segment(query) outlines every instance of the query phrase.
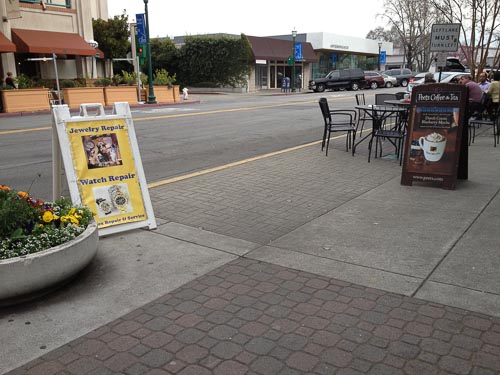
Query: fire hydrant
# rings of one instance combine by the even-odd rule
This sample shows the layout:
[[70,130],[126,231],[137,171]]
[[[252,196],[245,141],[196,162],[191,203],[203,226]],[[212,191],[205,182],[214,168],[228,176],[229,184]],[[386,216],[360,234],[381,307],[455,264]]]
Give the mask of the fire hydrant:
[[182,89],[183,95],[183,99],[186,100],[188,99],[188,90],[189,92],[188,87],[187,89],[186,87]]

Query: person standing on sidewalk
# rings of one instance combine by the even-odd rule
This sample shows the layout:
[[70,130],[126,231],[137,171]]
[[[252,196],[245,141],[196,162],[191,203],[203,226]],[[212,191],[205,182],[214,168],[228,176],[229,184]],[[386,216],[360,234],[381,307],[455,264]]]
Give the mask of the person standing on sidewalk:
[[469,105],[470,113],[469,111],[471,117],[476,117],[480,115],[482,111],[483,95],[483,91],[478,83],[474,82],[469,74],[467,74],[459,78],[459,83],[467,86],[469,94]]
[[17,88],[14,81],[13,77],[13,73],[11,72],[7,72],[7,76],[5,80],[5,84],[8,86],[10,86],[15,89],[17,89]]

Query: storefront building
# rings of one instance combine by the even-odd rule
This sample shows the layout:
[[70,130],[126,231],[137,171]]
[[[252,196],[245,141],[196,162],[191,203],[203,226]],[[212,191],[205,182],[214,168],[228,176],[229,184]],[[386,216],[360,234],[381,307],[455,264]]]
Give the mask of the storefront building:
[[281,88],[285,81],[286,76],[291,79],[295,74],[295,85],[292,85],[295,89],[300,90],[306,86],[309,79],[310,65],[318,60],[311,44],[306,42],[296,41],[299,45],[298,49],[302,53],[295,55],[295,73],[293,70],[293,57],[295,53],[295,47],[292,40],[289,41],[275,38],[263,37],[247,36],[251,46],[253,55],[255,59],[255,63],[252,67],[248,85],[248,91],[257,91],[263,89],[268,89]]
[[[384,70],[385,63],[382,56],[388,56],[393,54],[393,43],[389,42],[381,42],[379,50],[379,41],[375,40],[340,35],[322,32],[316,33],[306,33],[297,35],[296,40],[309,43],[311,44],[317,57],[317,61],[312,63],[310,73],[311,79],[315,79],[323,77],[332,70],[355,68],[360,68],[364,70],[378,70],[379,51],[382,57],[380,70]],[[292,40],[292,35],[282,35],[271,37],[287,40]]]
[[[378,70],[379,64],[379,56],[393,55],[393,44],[390,42],[380,42],[376,40],[351,37],[328,33],[309,33],[305,35],[306,40],[311,43],[319,59],[318,63],[312,65],[311,75],[313,79],[322,77],[332,70],[352,68],[360,68],[364,70]],[[381,58],[380,70],[384,70],[385,63]]]
[[24,74],[31,77],[39,77],[45,79],[55,79],[55,72],[51,57],[56,54],[58,73],[60,79],[72,79],[76,77],[94,78],[98,76],[104,76],[106,69],[102,59],[103,53],[95,46],[93,37],[92,18],[100,18],[107,19],[107,1],[93,0],[80,1],[70,0],[0,0],[0,15],[2,19],[0,30],[0,77],[4,78],[7,72],[11,72],[15,75]]

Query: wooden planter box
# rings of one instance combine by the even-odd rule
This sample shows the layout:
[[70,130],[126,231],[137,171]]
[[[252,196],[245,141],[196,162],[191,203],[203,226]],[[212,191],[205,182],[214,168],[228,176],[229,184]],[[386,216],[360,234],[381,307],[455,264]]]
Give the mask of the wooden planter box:
[[3,112],[13,113],[14,112],[38,111],[43,110],[50,110],[50,107],[48,94],[49,90],[46,88],[32,88],[34,89],[2,90],[2,94]]
[[88,103],[99,103],[104,104],[105,99],[104,96],[104,92],[102,87],[80,87],[76,88],[62,88],[64,104],[66,104],[72,109],[78,109],[81,104]]
[[[154,92],[156,99],[157,103],[171,103],[180,101],[180,85],[174,85],[170,87],[169,86],[155,85],[154,88]],[[146,96],[145,100],[146,102],[149,95],[149,88],[150,87],[146,86],[145,91]]]
[[110,106],[117,102],[127,102],[130,104],[137,104],[138,102],[137,86],[109,86],[104,88],[105,105]]

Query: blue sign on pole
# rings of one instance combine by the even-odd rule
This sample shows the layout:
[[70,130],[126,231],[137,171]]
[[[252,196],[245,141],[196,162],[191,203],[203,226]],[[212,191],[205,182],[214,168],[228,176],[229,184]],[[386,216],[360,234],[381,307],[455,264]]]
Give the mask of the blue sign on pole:
[[137,25],[136,26],[138,41],[140,45],[144,45],[147,44],[146,34],[145,23],[145,17],[144,13],[140,14],[136,14],[136,21]]
[[380,64],[386,64],[386,51],[380,51]]
[[302,56],[302,46],[301,42],[296,42],[295,45],[295,61],[302,61],[303,57]]

